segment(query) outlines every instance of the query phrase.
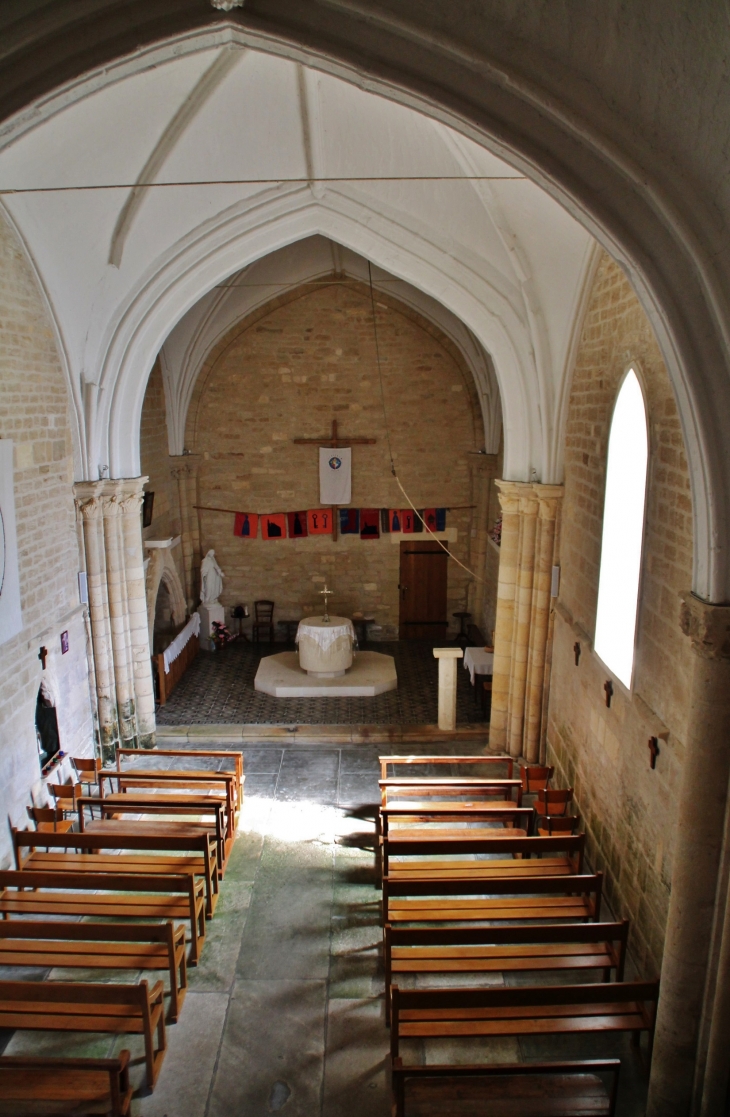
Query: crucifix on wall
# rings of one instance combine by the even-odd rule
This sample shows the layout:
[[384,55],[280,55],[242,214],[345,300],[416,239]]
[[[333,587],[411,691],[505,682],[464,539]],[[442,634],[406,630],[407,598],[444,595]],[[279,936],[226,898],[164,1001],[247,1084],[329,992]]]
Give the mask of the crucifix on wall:
[[[338,539],[338,525],[337,512],[339,506],[349,504],[351,497],[351,445],[371,445],[377,443],[375,438],[356,437],[344,439],[338,436],[338,420],[332,419],[332,437],[314,438],[299,438],[292,440],[296,444],[305,444],[320,445],[320,504],[332,506],[333,542]],[[341,454],[330,454],[331,450],[340,450]]]

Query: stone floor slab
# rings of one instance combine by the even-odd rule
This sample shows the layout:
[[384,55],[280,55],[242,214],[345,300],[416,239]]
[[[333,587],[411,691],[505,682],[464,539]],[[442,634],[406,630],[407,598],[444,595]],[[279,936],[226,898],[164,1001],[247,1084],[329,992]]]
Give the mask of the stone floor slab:
[[153,1094],[140,1100],[138,1111],[139,1117],[205,1117],[210,1091],[230,997],[224,993],[191,992],[187,995],[179,1022],[168,1030],[168,1048],[157,1085]]

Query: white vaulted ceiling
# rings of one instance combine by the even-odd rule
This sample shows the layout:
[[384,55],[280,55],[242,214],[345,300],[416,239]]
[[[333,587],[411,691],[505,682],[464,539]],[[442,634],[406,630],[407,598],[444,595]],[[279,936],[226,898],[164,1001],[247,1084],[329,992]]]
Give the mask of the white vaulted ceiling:
[[541,189],[485,149],[446,126],[408,108],[287,59],[240,47],[231,34],[222,45],[153,52],[79,84],[8,125],[0,139],[0,186],[3,205],[32,259],[53,315],[77,413],[79,476],[139,474],[139,417],[149,370],[164,344],[171,450],[181,452],[185,413],[198,360],[224,328],[254,304],[216,294],[226,279],[246,268],[274,267],[276,285],[321,275],[323,244],[342,245],[345,272],[364,278],[365,259],[374,262],[374,282],[401,282],[397,294],[439,323],[470,356],[485,416],[485,443],[493,449],[500,414],[490,367],[499,385],[505,438],[505,476],[516,479],[560,480],[562,413],[576,327],[596,246],[589,234]]

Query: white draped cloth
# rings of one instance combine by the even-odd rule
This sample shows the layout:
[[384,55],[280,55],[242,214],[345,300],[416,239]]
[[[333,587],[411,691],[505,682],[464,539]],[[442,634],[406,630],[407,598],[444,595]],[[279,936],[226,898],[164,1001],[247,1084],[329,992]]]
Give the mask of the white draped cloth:
[[347,618],[332,616],[327,622],[317,617],[309,617],[302,620],[299,624],[295,640],[297,644],[302,636],[312,639],[325,653],[340,637],[350,637],[354,644],[355,638],[355,631],[352,621]]
[[201,623],[199,614],[194,612],[185,626],[178,634],[163,653],[164,667],[165,673],[169,673],[171,664],[180,654],[191,638],[199,635]]
[[484,648],[474,647],[467,647],[464,653],[463,665],[470,673],[471,684],[474,685],[475,678],[475,674],[484,675],[489,675],[493,674],[494,652],[487,652]]

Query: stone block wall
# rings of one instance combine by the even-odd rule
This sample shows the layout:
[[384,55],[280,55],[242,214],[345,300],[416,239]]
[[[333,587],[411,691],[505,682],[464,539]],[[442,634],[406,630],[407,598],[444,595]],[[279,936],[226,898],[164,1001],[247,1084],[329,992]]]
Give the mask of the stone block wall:
[[[679,631],[680,594],[692,585],[692,533],[690,484],[677,408],[669,378],[649,322],[621,269],[607,255],[599,265],[584,325],[574,373],[566,432],[565,487],[560,554],[562,586],[556,611],[548,732],[548,759],[556,765],[559,785],[575,785],[578,810],[585,821],[590,862],[606,874],[606,895],[616,915],[632,919],[631,950],[640,969],[648,975],[659,972],[670,889],[678,782],[683,760],[690,657],[689,641]],[[612,410],[623,375],[635,361],[645,390],[650,429],[650,453],[644,550],[634,681],[630,692],[614,679],[614,696],[609,710],[603,686],[610,674],[592,650],[598,586],[607,446]],[[650,770],[648,737],[661,736],[656,769]],[[582,644],[579,667],[574,666],[574,643]]]
[[[406,503],[391,475],[369,292],[356,282],[346,281],[297,289],[232,329],[211,354],[200,373],[188,416],[186,446],[199,462],[198,503],[203,506],[263,513],[318,507],[318,446],[295,446],[292,439],[327,434],[335,417],[343,436],[376,437],[375,446],[354,446],[352,507],[403,507]],[[474,485],[468,452],[483,445],[480,412],[471,374],[457,350],[432,325],[379,292],[376,307],[384,393],[393,455],[400,479],[417,507],[452,506],[446,524],[459,530],[453,553],[469,566],[472,535]],[[203,553],[212,546],[226,576],[222,601],[229,606],[263,597],[275,599],[277,617],[300,617],[321,609],[318,593],[325,579],[335,591],[331,610],[349,614],[357,610],[376,616],[384,637],[397,635],[399,549],[387,535],[366,542],[355,536],[277,541],[245,541],[233,536],[233,514],[200,511],[200,545]],[[468,576],[454,562],[449,564],[448,614],[465,607]]]
[[[93,748],[93,729],[86,652],[85,622],[78,591],[77,573],[81,568],[73,496],[73,455],[70,408],[66,384],[47,311],[29,265],[11,228],[0,218],[0,437],[14,440],[14,480],[23,629],[0,648],[0,815],[18,825],[26,825],[25,808],[33,791],[37,801],[46,799],[41,782],[35,728],[35,703],[43,671],[38,656],[40,645],[48,649],[46,676],[56,697],[61,748],[72,755],[90,755]],[[0,866],[11,860],[7,823],[0,830]],[[60,633],[69,632],[69,652],[61,653]]]

